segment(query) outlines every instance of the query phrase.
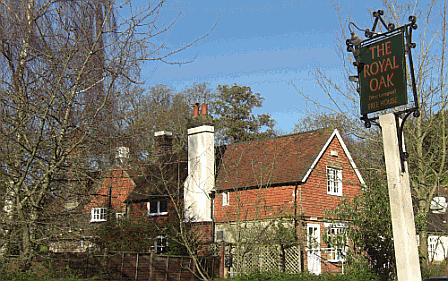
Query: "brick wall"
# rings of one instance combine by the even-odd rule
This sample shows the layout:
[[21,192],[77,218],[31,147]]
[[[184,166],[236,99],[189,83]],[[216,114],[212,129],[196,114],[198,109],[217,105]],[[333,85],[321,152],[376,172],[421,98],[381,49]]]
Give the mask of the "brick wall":
[[[229,190],[229,202],[228,206],[222,206],[222,191],[216,194],[214,207],[215,219],[217,223],[236,222],[241,222],[255,220],[271,219],[294,214],[295,200],[297,205],[297,215],[302,215],[304,222],[298,226],[297,232],[302,243],[306,246],[306,222],[320,224],[321,244],[322,249],[329,247],[324,242],[324,236],[327,230],[324,225],[323,218],[326,210],[330,210],[340,204],[342,198],[352,199],[360,193],[361,189],[360,182],[336,136],[330,144],[309,176],[305,183],[296,185],[291,185],[245,189],[237,189]],[[327,179],[326,172],[327,166],[333,168],[342,170],[342,196],[332,195],[327,194]],[[327,252],[322,250],[321,268],[322,272],[341,272],[343,263],[327,262]],[[306,251],[304,257],[304,269],[308,268]],[[297,187],[297,196],[294,195]]]
[[[343,197],[346,198],[352,199],[361,192],[361,188],[360,183],[356,175],[337,138],[334,138],[328,148],[324,153],[323,156],[314,169],[305,183],[299,186],[298,193],[298,199],[299,213],[303,214],[306,217],[314,217],[321,218],[324,214],[326,210],[332,209],[338,205]],[[327,166],[338,169],[342,169],[342,196],[330,195],[327,194],[326,170]],[[336,151],[339,157],[331,156],[331,151]]]
[[276,218],[280,216],[284,216],[289,214],[293,214],[294,206],[294,194],[295,186],[282,186],[278,187],[265,187],[253,189],[229,190],[229,206],[222,206],[222,193],[218,193],[215,199],[215,219],[217,223],[233,222],[238,221],[246,221],[262,219]]
[[132,191],[134,187],[134,183],[130,178],[125,171],[120,168],[114,168],[111,172],[107,174],[102,184],[95,193],[96,194],[93,198],[92,202],[86,205],[86,212],[90,212],[91,209],[97,207],[107,207],[107,204],[109,187],[111,187],[111,201],[112,209],[116,212],[125,212],[125,206],[124,201],[127,197]]
[[[217,193],[214,206],[215,215],[215,219],[218,223],[264,219],[269,219],[292,214],[294,213],[294,201],[297,200],[297,214],[301,214],[306,217],[316,217],[321,218],[324,214],[325,210],[331,209],[337,206],[343,197],[351,199],[360,192],[360,188],[359,181],[337,138],[334,138],[330,145],[314,169],[309,176],[306,182],[297,186],[297,198],[294,197],[296,185],[287,185],[283,186],[228,190],[229,194],[229,205],[225,206],[222,205],[223,196],[221,192]],[[339,169],[342,169],[342,192],[343,196],[329,195],[327,193],[326,166]],[[339,157],[331,156],[331,151],[336,151]]]

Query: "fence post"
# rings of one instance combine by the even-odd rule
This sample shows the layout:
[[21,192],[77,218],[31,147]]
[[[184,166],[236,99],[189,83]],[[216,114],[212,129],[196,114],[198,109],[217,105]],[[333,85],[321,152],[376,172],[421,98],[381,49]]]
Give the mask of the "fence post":
[[135,271],[135,280],[138,280],[138,274],[139,258],[139,254],[137,251],[136,259],[136,263],[135,268],[136,266]]
[[224,273],[225,275],[225,242],[223,241],[221,246],[220,253],[220,267],[219,265],[220,272],[220,276],[221,278],[225,278]]
[[125,254],[123,251],[121,257],[121,261],[120,276],[120,280],[123,280],[123,271],[125,259]]
[[149,267],[150,265],[150,272],[149,281],[152,281],[153,279],[153,273],[154,267],[153,269],[154,265],[153,267],[154,257],[154,253],[152,250],[150,253]]

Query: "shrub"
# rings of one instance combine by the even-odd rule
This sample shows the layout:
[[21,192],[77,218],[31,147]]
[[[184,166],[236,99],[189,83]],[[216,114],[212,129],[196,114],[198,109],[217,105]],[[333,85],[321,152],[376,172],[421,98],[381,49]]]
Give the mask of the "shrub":
[[320,275],[316,275],[306,272],[301,273],[297,274],[273,273],[262,273],[256,272],[249,274],[237,276],[226,280],[233,281],[299,281],[297,280],[304,281],[378,281],[381,279],[379,277],[369,271],[365,270],[358,270],[356,271],[352,271],[345,274],[333,273],[324,273]]
[[82,278],[73,274],[69,268],[66,269],[64,273],[64,277],[56,276],[51,269],[46,267],[41,264],[34,264],[31,269],[25,272],[18,271],[18,270],[14,271],[10,271],[4,270],[0,271],[0,273],[2,280],[15,281],[33,281],[37,280],[42,281],[94,281],[98,279],[96,277],[88,278],[89,279]]

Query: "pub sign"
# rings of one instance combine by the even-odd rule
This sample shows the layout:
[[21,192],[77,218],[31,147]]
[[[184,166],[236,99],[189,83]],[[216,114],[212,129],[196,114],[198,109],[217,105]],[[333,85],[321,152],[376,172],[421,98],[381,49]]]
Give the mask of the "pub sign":
[[405,37],[404,35],[405,29],[401,28],[372,39],[362,42],[357,48],[356,55],[359,67],[359,77],[361,101],[361,113],[362,115],[382,110],[407,104],[406,69],[405,51],[404,44]]

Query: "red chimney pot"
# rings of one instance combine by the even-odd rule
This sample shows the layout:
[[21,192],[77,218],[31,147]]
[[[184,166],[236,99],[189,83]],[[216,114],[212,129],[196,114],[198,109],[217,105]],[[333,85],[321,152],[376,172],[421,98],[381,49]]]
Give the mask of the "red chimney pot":
[[201,115],[206,115],[207,113],[207,104],[205,103],[203,103],[201,107]]
[[195,117],[199,116],[199,103],[196,103],[194,106],[194,112],[193,117]]

